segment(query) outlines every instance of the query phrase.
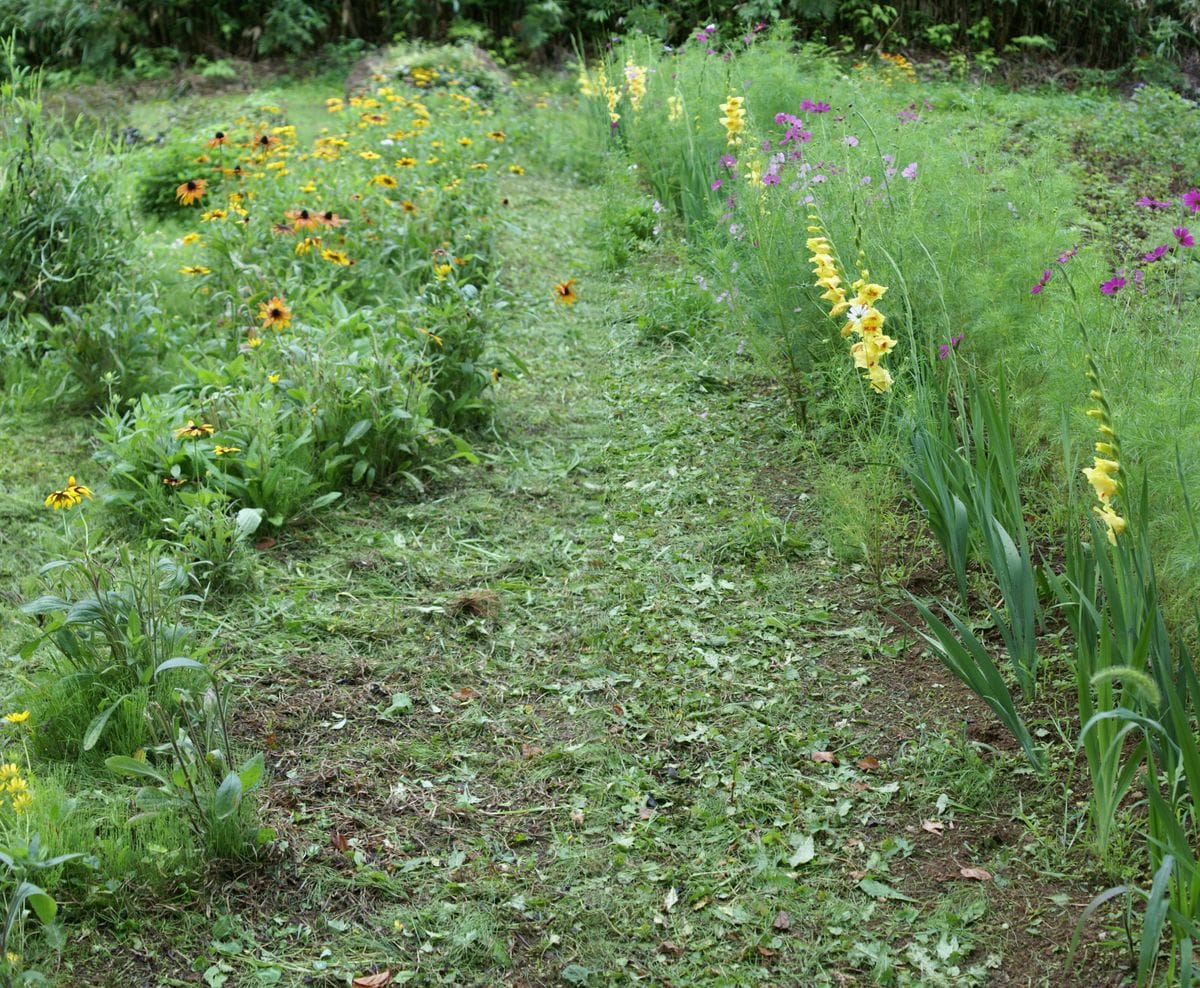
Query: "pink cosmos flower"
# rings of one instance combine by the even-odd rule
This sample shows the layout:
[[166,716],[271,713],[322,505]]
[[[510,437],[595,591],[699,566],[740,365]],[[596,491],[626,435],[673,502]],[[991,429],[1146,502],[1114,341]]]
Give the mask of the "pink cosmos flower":
[[1101,293],[1107,295],[1114,295],[1124,288],[1127,282],[1125,278],[1121,276],[1117,276],[1103,283],[1100,287]]
[[1187,247],[1191,247],[1195,245],[1195,241],[1193,236],[1187,227],[1178,227],[1173,229],[1173,234],[1177,239],[1180,246]]
[[1200,188],[1192,188],[1183,195],[1181,201],[1184,207],[1193,213],[1200,212]]

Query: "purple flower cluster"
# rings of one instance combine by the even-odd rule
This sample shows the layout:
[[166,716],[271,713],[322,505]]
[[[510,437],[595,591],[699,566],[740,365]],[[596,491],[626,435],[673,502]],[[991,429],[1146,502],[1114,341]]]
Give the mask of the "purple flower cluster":
[[803,112],[818,114],[829,112],[831,108],[830,104],[822,102],[816,102],[806,99],[800,103],[800,110]]
[[1030,288],[1030,294],[1035,295],[1040,294],[1045,288],[1052,276],[1052,269],[1044,269],[1042,276],[1036,284]]
[[812,133],[804,129],[799,118],[791,114],[780,112],[775,115],[774,122],[779,125],[787,125],[784,135],[778,142],[778,146],[784,146],[793,141],[800,143],[808,143],[812,138]]
[[940,344],[938,358],[940,359],[946,359],[950,354],[965,338],[964,334],[957,334],[952,336],[949,344]]
[[[1176,244],[1160,244],[1140,255],[1140,261],[1147,265],[1156,263],[1181,248],[1190,248],[1195,246],[1195,237],[1185,225],[1171,228]],[[1101,294],[1115,295],[1128,285],[1123,268],[1111,278],[1100,285]],[[1191,188],[1180,197],[1179,204],[1190,213],[1200,212],[1200,188]],[[1174,200],[1163,200],[1148,196],[1143,196],[1135,201],[1135,205],[1155,210],[1169,209],[1175,205]],[[1144,284],[1145,272],[1139,269],[1134,271],[1132,276],[1134,284],[1139,291],[1145,292]]]

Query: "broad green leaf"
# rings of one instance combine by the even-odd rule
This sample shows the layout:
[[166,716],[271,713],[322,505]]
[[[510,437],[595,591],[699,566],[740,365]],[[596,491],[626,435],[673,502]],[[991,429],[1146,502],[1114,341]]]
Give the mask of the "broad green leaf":
[[242,795],[242,783],[237,773],[231,770],[226,776],[217,790],[214,799],[214,808],[217,819],[224,820],[231,816],[237,811]]

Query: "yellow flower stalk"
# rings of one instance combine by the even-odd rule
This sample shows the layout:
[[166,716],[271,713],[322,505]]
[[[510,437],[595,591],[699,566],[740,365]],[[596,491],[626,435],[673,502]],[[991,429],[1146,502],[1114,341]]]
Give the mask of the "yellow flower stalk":
[[736,146],[742,144],[742,135],[744,131],[746,111],[744,107],[744,97],[730,95],[725,103],[720,104],[720,108],[724,115],[718,119],[726,131],[727,145]]
[[632,57],[627,60],[624,71],[626,82],[626,90],[635,113],[639,111],[646,92],[646,69],[634,63]]
[[1114,509],[1113,501],[1122,494],[1122,484],[1118,476],[1121,472],[1119,443],[1109,417],[1108,404],[1105,398],[1094,359],[1089,356],[1086,375],[1093,384],[1088,396],[1098,405],[1087,411],[1087,415],[1094,420],[1103,439],[1094,443],[1095,454],[1092,467],[1084,467],[1081,471],[1091,486],[1101,505],[1092,507],[1094,512],[1104,523],[1109,542],[1115,546],[1119,535],[1125,531],[1128,522]]
[[859,260],[859,278],[850,287],[856,294],[852,297],[847,296],[844,273],[840,268],[833,248],[817,215],[810,215],[806,245],[811,252],[809,260],[813,267],[814,285],[825,290],[820,298],[830,304],[829,314],[832,319],[844,315],[847,319],[840,331],[842,338],[858,337],[850,346],[850,353],[856,368],[864,371],[864,377],[875,391],[880,393],[890,390],[894,380],[882,361],[898,342],[882,332],[885,316],[873,306],[887,291],[887,287],[870,282],[861,254]]
[[682,98],[676,94],[668,97],[667,103],[668,105],[668,118],[669,122],[677,122],[682,116]]

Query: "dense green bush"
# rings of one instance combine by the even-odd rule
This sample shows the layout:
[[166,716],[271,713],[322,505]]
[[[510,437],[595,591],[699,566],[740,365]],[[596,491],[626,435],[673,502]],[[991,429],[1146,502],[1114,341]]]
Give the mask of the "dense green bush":
[[7,64],[9,81],[0,86],[0,212],[5,218],[5,234],[0,250],[0,345],[5,350],[36,348],[42,342],[36,329],[25,324],[24,317],[34,315],[53,320],[65,309],[82,306],[99,297],[120,275],[132,239],[128,221],[120,208],[110,168],[106,168],[104,150],[93,139],[80,151],[68,135],[60,137],[42,116],[38,80],[15,65],[11,42],[0,54],[0,65]]
[[454,3],[431,3],[421,0],[261,0],[254,2],[179,0],[118,1],[100,4],[77,0],[0,0],[0,33],[18,32],[26,62],[102,73],[127,66],[139,71],[147,64],[146,53],[172,49],[191,56],[224,52],[249,57],[305,54],[343,39],[362,39],[378,45],[400,34],[440,40],[462,36],[517,55],[543,54],[569,48],[574,42],[601,43],[614,32],[641,32],[676,45],[685,42],[696,27],[715,19],[737,32],[783,20],[794,22],[801,34],[851,49],[864,45],[989,54],[1019,48],[1032,41],[1083,62],[1108,67],[1178,62],[1185,48],[1195,47],[1200,13],[1196,0],[1088,0],[1084,2],[1016,0],[895,0],[891,4],[862,0],[751,0],[726,6],[692,0],[458,0]]

